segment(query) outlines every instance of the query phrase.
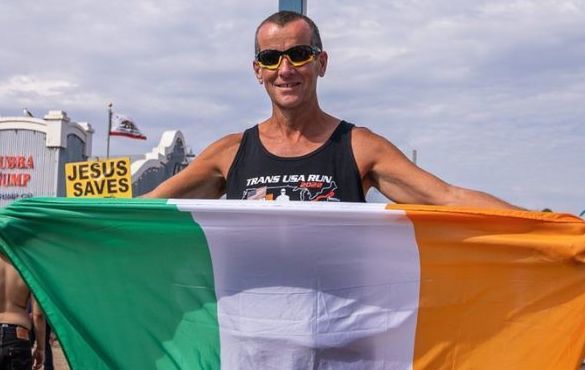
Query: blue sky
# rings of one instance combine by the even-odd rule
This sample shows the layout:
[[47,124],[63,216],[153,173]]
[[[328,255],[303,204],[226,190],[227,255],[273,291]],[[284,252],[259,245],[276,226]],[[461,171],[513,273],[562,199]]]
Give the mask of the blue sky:
[[[585,209],[585,3],[581,0],[496,0],[492,1],[428,0],[381,0],[362,2],[337,0],[308,0],[308,14],[320,27],[325,49],[330,55],[327,75],[318,82],[321,107],[335,116],[368,127],[389,139],[409,156],[417,149],[419,165],[451,183],[485,191],[529,209],[551,208],[556,211],[579,213]],[[103,1],[22,0],[0,2],[0,19],[4,27],[0,37],[0,116],[18,116],[24,106],[40,117],[50,110],[65,110],[73,121],[87,121],[94,127],[93,155],[105,155],[107,104],[112,101],[115,112],[131,115],[149,139],[145,142],[112,137],[112,154],[146,153],[155,146],[165,130],[180,129],[195,154],[225,134],[241,131],[265,118],[270,112],[269,101],[252,74],[253,36],[256,24],[279,7],[277,0],[237,1]]]

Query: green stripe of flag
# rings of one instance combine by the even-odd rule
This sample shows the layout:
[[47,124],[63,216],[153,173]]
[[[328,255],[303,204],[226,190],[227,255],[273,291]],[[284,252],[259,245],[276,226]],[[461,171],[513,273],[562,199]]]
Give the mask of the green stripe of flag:
[[216,369],[220,367],[217,306],[210,255],[204,233],[188,213],[182,212],[160,200],[76,199],[46,198],[19,201],[0,211],[0,248],[13,262],[34,292],[58,336],[72,369]]

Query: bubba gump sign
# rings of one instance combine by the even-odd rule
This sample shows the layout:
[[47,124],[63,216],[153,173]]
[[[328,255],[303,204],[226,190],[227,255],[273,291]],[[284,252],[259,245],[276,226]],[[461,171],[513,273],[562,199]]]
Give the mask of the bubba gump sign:
[[34,169],[34,162],[32,156],[18,155],[13,156],[9,155],[7,156],[0,156],[0,188],[5,187],[27,187],[31,179],[31,174],[28,170]]

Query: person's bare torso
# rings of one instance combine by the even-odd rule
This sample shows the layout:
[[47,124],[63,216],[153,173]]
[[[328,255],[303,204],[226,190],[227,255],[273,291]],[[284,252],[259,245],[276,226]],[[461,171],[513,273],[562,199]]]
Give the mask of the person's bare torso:
[[31,325],[30,317],[27,312],[26,307],[30,297],[30,291],[15,269],[4,257],[0,255],[0,323],[9,324],[16,324],[24,327],[30,329]]

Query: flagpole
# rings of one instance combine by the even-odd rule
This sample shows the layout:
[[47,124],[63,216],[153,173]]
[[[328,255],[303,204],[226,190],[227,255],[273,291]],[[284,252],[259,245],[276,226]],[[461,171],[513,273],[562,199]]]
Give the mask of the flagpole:
[[112,124],[112,103],[109,103],[108,106],[108,122],[107,141],[107,149],[106,158],[109,159],[110,147],[110,135]]

